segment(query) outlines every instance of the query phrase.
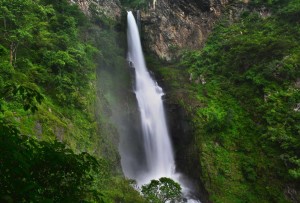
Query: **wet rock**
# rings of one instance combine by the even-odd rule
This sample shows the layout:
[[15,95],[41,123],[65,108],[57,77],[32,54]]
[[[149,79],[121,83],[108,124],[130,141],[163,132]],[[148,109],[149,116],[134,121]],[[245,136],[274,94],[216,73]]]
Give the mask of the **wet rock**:
[[35,124],[35,127],[34,128],[37,136],[41,136],[43,132],[43,129],[41,124],[38,120]]
[[64,139],[65,129],[61,127],[56,126],[54,129],[54,133],[56,136],[57,140],[58,140],[62,142]]
[[154,53],[162,59],[169,61],[176,58],[177,54],[176,50],[187,48],[190,49],[194,49],[202,47],[215,22],[218,18],[224,5],[228,3],[227,0],[202,0],[198,1],[178,0],[161,0],[156,2],[155,10],[153,8],[142,12],[143,35],[145,46],[146,44],[147,49]]
[[119,1],[120,0],[70,0],[70,2],[78,4],[80,8],[86,15],[90,15],[90,11],[92,7],[98,14],[99,15],[103,15],[114,20],[117,20],[121,18],[121,5]]

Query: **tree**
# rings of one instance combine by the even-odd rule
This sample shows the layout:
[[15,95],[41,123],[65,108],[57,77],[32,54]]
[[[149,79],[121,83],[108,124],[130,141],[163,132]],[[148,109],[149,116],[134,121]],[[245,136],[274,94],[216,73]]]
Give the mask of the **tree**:
[[25,42],[33,38],[32,32],[34,27],[36,26],[36,22],[39,20],[35,13],[42,13],[40,8],[36,2],[29,0],[3,0],[0,4],[0,32],[3,37],[4,43],[5,45],[9,46],[10,52],[10,64],[13,64],[16,60],[17,49],[20,44]]
[[163,177],[158,180],[153,180],[148,184],[142,186],[142,193],[147,200],[152,203],[164,203],[168,201],[172,201],[179,200],[181,196],[181,187],[178,183],[171,179],[169,178]]

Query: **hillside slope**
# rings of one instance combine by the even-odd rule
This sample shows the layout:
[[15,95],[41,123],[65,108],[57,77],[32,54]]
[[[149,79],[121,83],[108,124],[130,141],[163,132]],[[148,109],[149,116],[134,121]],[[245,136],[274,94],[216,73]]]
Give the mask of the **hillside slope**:
[[[118,152],[118,136],[116,128],[111,123],[110,104],[104,95],[102,86],[97,83],[101,67],[125,67],[124,51],[116,40],[121,33],[116,32],[118,25],[116,20],[105,14],[99,15],[94,15],[95,11],[91,10],[88,18],[80,10],[77,5],[66,0],[2,0],[0,4],[0,89],[1,93],[0,132],[0,200],[2,202],[111,202],[119,201],[126,202],[145,202],[131,186],[130,182],[122,177]],[[116,60],[110,61],[110,56]]]
[[[298,0],[290,1],[252,1],[248,4],[232,1],[222,10],[222,15],[214,27],[203,49],[182,51],[178,60],[163,65],[154,57],[148,56],[148,64],[159,76],[166,90],[166,100],[169,112],[179,168],[199,180],[208,192],[210,201],[215,202],[300,202],[299,174],[300,168],[299,162],[300,156],[299,151],[300,139],[299,130],[300,116],[299,105],[300,99],[299,86],[300,70],[299,66],[300,6]],[[235,15],[231,11],[238,11]]]

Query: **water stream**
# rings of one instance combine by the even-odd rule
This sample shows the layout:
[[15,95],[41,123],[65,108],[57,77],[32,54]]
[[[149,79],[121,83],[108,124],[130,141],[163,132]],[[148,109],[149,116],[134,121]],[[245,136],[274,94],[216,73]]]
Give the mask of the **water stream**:
[[128,29],[127,33],[128,39],[128,59],[135,70],[135,87],[134,89],[138,103],[140,113],[142,129],[142,143],[144,151],[144,163],[140,163],[146,166],[140,167],[140,171],[131,172],[130,174],[135,174],[134,177],[129,177],[135,179],[139,185],[147,184],[153,179],[158,179],[162,177],[166,177],[171,178],[180,183],[183,189],[183,195],[188,199],[187,202],[200,202],[189,197],[191,189],[188,188],[183,182],[181,178],[181,174],[175,172],[175,161],[172,146],[167,127],[162,98],[164,94],[162,89],[154,80],[149,73],[146,66],[141,45],[138,27],[132,12],[128,12]]
[[157,179],[161,177],[170,177],[174,172],[174,157],[170,139],[168,133],[162,99],[163,93],[162,89],[151,77],[146,67],[139,37],[139,34],[135,19],[130,11],[128,14],[128,44],[129,48],[128,53],[128,59],[132,64],[135,69],[135,92],[138,102],[141,118],[143,134],[143,143],[145,151],[147,168],[146,174],[143,174],[141,178],[140,176],[137,182],[146,183],[153,179]]

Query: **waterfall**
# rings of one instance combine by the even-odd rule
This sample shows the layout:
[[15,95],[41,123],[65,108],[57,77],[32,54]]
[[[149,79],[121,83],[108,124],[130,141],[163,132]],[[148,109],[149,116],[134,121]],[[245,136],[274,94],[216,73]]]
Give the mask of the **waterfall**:
[[141,167],[141,171],[136,171],[136,177],[129,177],[137,180],[138,185],[142,185],[148,183],[153,179],[158,179],[162,177],[166,177],[171,178],[180,183],[183,189],[183,195],[189,199],[188,202],[200,202],[189,198],[189,193],[190,191],[180,179],[181,175],[175,172],[175,163],[172,146],[167,127],[162,98],[164,94],[162,89],[153,79],[147,70],[143,54],[138,28],[132,12],[128,12],[128,29],[127,33],[128,39],[128,59],[131,65],[135,70],[135,87],[134,89],[139,107],[141,120],[143,139],[142,143],[144,151],[145,167]]
[[142,50],[138,29],[134,17],[130,11],[128,14],[128,59],[132,64],[135,69],[135,93],[137,98],[140,111],[143,134],[143,143],[145,151],[147,169],[146,174],[141,175],[144,177],[139,177],[138,182],[146,183],[153,179],[158,179],[161,177],[170,177],[174,172],[174,157],[170,139],[168,133],[162,100],[163,92],[156,82],[152,79],[146,67]]
[[156,3],[157,0],[153,0],[153,9],[155,9]]

